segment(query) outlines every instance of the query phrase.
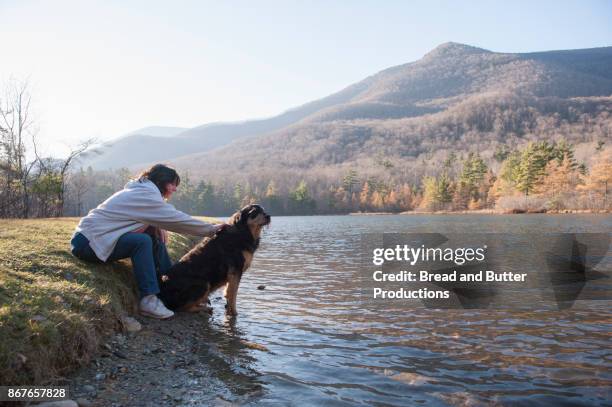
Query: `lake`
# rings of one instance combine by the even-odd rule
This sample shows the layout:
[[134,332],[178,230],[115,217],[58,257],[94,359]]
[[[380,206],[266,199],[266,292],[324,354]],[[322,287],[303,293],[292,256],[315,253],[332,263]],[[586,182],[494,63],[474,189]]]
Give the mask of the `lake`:
[[361,301],[354,279],[360,268],[359,249],[362,233],[402,232],[483,233],[612,232],[612,215],[390,215],[374,216],[273,217],[271,226],[264,231],[261,244],[251,268],[243,278],[238,297],[238,319],[229,323],[223,316],[223,304],[218,293],[212,296],[215,311],[206,334],[214,357],[208,351],[207,362],[213,364],[223,399],[243,405],[434,405],[446,406],[491,404],[510,405],[600,405],[612,402],[612,313],[610,301],[579,300],[569,309],[433,309],[414,307],[408,311],[371,309]]

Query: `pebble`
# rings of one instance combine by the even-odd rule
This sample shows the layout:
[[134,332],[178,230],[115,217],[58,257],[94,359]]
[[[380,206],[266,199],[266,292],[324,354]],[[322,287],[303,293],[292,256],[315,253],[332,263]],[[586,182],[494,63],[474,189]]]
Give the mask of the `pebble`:
[[45,321],[47,318],[41,315],[34,315],[31,319],[31,321],[35,321],[40,322]]
[[15,362],[13,363],[13,367],[17,370],[21,369],[25,364],[27,361],[27,357],[24,355],[20,353],[16,353],[15,358]]
[[80,398],[76,400],[76,404],[77,403],[79,407],[89,407],[93,406],[92,402],[89,401],[89,400],[82,398]]
[[67,272],[64,274],[64,278],[69,281],[72,281],[74,278],[73,274],[69,272]]
[[264,285],[260,285],[256,288],[259,290],[264,290],[266,286]]
[[105,379],[106,377],[107,376],[103,373],[98,373],[97,375],[96,373],[95,380],[100,381]]
[[121,358],[122,359],[127,359],[127,356],[121,352],[119,351],[114,351],[113,354],[117,357]]
[[83,391],[90,393],[95,391],[95,387],[91,385],[84,385],[83,387]]

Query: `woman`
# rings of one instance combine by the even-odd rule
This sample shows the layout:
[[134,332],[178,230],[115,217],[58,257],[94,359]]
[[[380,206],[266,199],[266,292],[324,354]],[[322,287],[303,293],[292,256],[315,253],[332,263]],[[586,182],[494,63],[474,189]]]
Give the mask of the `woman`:
[[156,297],[159,291],[155,260],[157,259],[160,272],[165,272],[171,265],[166,246],[166,230],[198,236],[211,236],[226,226],[208,224],[177,210],[170,204],[166,202],[176,190],[180,182],[180,178],[175,170],[162,164],[157,164],[141,174],[138,178],[127,183],[123,190],[117,192],[80,220],[71,242],[71,251],[77,258],[91,262],[107,262],[130,257],[140,293],[139,309],[141,314],[158,319],[165,319],[175,315]]

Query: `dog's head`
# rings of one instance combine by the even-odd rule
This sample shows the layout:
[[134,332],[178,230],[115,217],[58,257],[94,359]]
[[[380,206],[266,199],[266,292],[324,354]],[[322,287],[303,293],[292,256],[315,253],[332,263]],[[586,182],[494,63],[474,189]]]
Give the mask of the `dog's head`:
[[255,238],[259,237],[262,227],[271,223],[271,217],[267,214],[262,206],[256,204],[252,204],[246,206],[232,216],[228,222],[231,225],[242,227],[248,227]]

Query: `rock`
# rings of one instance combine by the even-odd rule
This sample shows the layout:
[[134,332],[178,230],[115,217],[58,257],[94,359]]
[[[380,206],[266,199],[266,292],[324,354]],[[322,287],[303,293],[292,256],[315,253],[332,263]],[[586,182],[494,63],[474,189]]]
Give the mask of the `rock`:
[[259,290],[263,290],[265,289],[265,285],[260,285],[256,288]]
[[64,274],[64,278],[69,281],[72,281],[74,278],[73,274],[69,272],[67,272]]
[[12,365],[15,370],[19,370],[20,369],[24,366],[27,361],[27,357],[24,355],[20,353],[16,353],[13,364]]
[[93,406],[92,402],[84,398],[80,398],[76,400],[76,401],[79,407],[89,407]]
[[91,385],[84,385],[83,387],[83,391],[87,393],[90,393],[95,391],[95,387]]
[[31,318],[29,319],[32,321],[41,322],[46,320],[47,318],[41,315],[37,314],[38,315],[35,315]]
[[129,333],[133,333],[138,332],[142,329],[142,325],[135,319],[131,317],[127,316],[123,316],[122,318],[121,316],[121,322],[124,330]]
[[122,359],[127,359],[127,356],[121,352],[119,351],[114,351],[113,354],[117,357],[121,358]]
[[59,401],[54,401],[44,402],[40,404],[37,405],[37,407],[79,407],[79,406],[76,401],[70,400],[57,400]]
[[96,373],[95,380],[100,381],[105,379],[106,377],[107,376],[103,373],[98,373],[97,375]]
[[120,345],[125,345],[126,341],[127,340],[125,336],[121,334],[119,334],[115,336],[113,343],[116,343]]
[[130,333],[134,333],[138,332],[142,329],[142,325],[135,319],[131,317],[126,316],[122,316],[124,317],[121,317],[121,324],[123,325],[123,329],[127,332]]

